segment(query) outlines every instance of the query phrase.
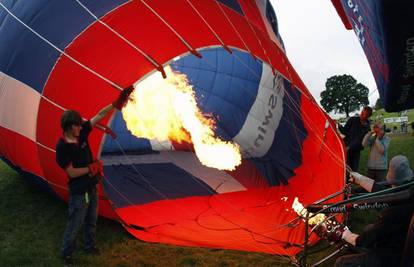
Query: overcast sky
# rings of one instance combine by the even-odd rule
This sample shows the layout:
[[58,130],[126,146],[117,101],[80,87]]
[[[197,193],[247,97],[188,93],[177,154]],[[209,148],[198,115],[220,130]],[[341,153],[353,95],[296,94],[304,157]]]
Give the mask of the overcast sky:
[[275,10],[278,20],[279,30],[285,45],[287,55],[290,61],[316,100],[320,102],[320,95],[321,91],[325,90],[325,83],[328,78],[334,75],[349,74],[353,76],[356,80],[369,88],[371,96],[369,97],[370,105],[374,105],[376,100],[379,96],[369,65],[362,48],[359,43],[353,31],[346,30],[342,22],[330,0],[270,0]]

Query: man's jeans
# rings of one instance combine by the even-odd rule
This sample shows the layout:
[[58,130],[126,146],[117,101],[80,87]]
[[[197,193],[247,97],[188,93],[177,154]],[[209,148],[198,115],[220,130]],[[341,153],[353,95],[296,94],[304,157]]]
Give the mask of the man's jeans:
[[98,200],[97,191],[95,187],[93,190],[88,191],[88,195],[84,194],[78,195],[70,195],[68,204],[69,208],[69,213],[65,231],[63,241],[61,252],[62,257],[71,256],[75,249],[76,243],[76,238],[83,224],[84,224],[84,249],[90,249],[95,247],[95,239],[97,216],[98,204]]

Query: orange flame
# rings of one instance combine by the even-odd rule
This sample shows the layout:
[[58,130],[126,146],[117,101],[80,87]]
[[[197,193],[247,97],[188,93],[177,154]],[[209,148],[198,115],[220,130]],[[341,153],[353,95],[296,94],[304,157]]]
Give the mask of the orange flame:
[[[300,203],[297,197],[296,196],[292,205],[292,209],[300,216],[303,218],[305,218],[307,213],[308,213],[307,209]],[[326,218],[327,217],[323,214],[320,213],[309,219],[309,225],[316,225],[325,220]],[[309,212],[309,217],[310,217],[314,214],[310,213]]]
[[128,128],[132,134],[138,137],[164,142],[168,140],[173,140],[179,142],[185,141],[190,142],[194,145],[194,149],[198,158],[203,165],[223,170],[234,170],[241,162],[241,157],[240,148],[237,144],[221,140],[215,136],[214,132],[215,124],[214,120],[205,117],[198,107],[192,87],[188,82],[187,77],[183,74],[173,72],[168,65],[165,69],[168,78],[164,79],[156,73],[151,75],[140,83],[126,106],[122,111],[123,117],[126,122]]

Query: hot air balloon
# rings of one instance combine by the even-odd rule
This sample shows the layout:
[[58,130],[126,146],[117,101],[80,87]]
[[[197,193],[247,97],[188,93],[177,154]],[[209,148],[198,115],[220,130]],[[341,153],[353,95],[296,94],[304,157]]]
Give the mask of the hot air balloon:
[[[215,140],[234,144],[240,152],[240,161],[232,168],[221,168],[203,164],[199,158],[209,153],[202,152],[198,156],[194,132],[185,131],[192,139],[178,140],[170,137],[164,140],[134,136],[125,120],[127,115],[119,112],[113,114],[102,126],[111,128],[119,137],[114,139],[98,129],[93,131],[89,139],[94,156],[103,160],[105,177],[99,187],[100,215],[121,221],[126,230],[141,240],[189,246],[214,247],[294,256],[302,250],[305,227],[291,207],[296,196],[306,205],[344,188],[345,167],[343,146],[334,124],[320,108],[287,59],[273,8],[268,1],[230,0],[136,0],[100,0],[24,1],[0,1],[0,155],[3,160],[24,175],[65,200],[68,198],[67,176],[55,163],[55,144],[61,134],[59,119],[63,109],[79,110],[84,118],[89,118],[118,95],[119,89],[134,84],[137,92],[136,99],[143,115],[157,115],[165,111],[166,103],[161,101],[168,90],[161,90],[161,94],[143,102],[139,94],[148,80],[165,80],[178,75],[192,90],[203,123],[211,122]],[[309,242],[314,243],[318,238],[312,235]],[[225,158],[216,157],[219,164]],[[139,122],[143,118],[137,115],[135,119]]]
[[413,16],[411,15],[414,11],[414,2],[404,0],[396,1],[368,1],[352,0],[348,1],[342,0],[332,0],[333,3],[345,26],[348,30],[353,29],[365,53],[369,63],[377,85],[380,98],[384,105],[385,110],[389,112],[403,111],[414,107],[414,29],[412,26],[414,22]]

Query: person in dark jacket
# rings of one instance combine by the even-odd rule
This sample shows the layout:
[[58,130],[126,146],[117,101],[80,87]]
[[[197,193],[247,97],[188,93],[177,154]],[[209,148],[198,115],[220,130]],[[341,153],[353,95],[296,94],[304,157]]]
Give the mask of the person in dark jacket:
[[[355,247],[360,248],[367,249],[367,252],[347,255],[337,258],[335,265],[336,267],[349,266],[399,266],[404,248],[406,238],[412,215],[414,211],[414,203],[406,203],[395,206],[388,207],[381,211],[378,220],[374,223],[369,225],[359,234],[352,233],[349,229],[345,230],[342,234],[342,239]],[[409,165],[408,159],[405,156],[399,155],[391,159],[386,179],[389,184],[394,187],[413,181],[413,173]],[[372,179],[355,172],[351,172],[351,181],[359,185],[369,192],[375,192],[384,188]]]
[[359,116],[349,118],[344,127],[339,128],[340,132],[345,136],[344,141],[346,146],[347,156],[347,164],[352,170],[357,172],[359,168],[360,152],[363,148],[362,142],[364,137],[366,133],[370,131],[370,123],[369,119],[372,114],[372,108],[366,105],[361,112]]
[[61,117],[61,127],[63,131],[63,135],[58,141],[56,147],[56,162],[66,173],[68,177],[69,198],[68,205],[69,210],[67,223],[64,233],[61,255],[65,266],[69,266],[73,264],[72,255],[75,249],[76,238],[81,227],[84,225],[84,248],[86,253],[95,254],[99,254],[95,241],[96,224],[98,213],[98,198],[96,185],[103,174],[102,161],[94,159],[88,142],[88,138],[94,126],[100,121],[114,108],[120,110],[125,106],[128,99],[133,90],[132,86],[123,90],[115,101],[102,109],[91,119],[87,121],[83,121],[81,115],[76,111],[72,110],[68,110],[63,113]]

